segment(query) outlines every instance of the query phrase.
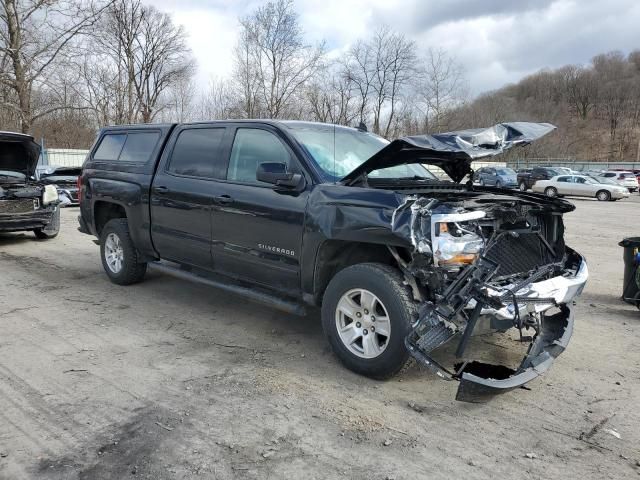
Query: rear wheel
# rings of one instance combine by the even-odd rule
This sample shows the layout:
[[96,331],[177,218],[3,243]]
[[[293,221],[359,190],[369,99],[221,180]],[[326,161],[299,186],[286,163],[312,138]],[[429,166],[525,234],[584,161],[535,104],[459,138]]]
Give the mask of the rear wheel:
[[547,187],[544,191],[545,195],[552,198],[557,197],[558,195],[557,189],[554,187]]
[[519,185],[519,190],[522,191],[526,191],[527,189],[526,184],[524,182],[520,182]]
[[610,192],[609,192],[605,190],[601,190],[596,193],[596,196],[597,200],[602,201],[609,201],[611,198]]
[[404,344],[405,339],[417,314],[417,310],[409,289],[403,282],[403,277],[398,270],[386,265],[373,263],[365,263],[348,267],[336,274],[329,284],[325,292],[322,304],[322,322],[324,332],[334,352],[346,367],[360,374],[379,379],[391,377],[402,369],[409,356]]
[[34,229],[33,231],[35,235],[38,239],[50,239],[54,238],[58,235],[60,228],[60,208],[56,207],[55,211],[53,212],[51,221],[46,227]]
[[146,272],[147,264],[140,261],[140,257],[130,237],[127,220],[122,218],[117,218],[109,221],[104,227],[100,236],[100,248],[103,267],[108,276],[112,282],[121,285],[128,285],[142,281]]

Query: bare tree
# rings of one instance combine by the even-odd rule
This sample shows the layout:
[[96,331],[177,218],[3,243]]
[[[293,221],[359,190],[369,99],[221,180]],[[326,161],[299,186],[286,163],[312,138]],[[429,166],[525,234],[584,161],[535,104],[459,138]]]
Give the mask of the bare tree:
[[309,106],[309,114],[314,121],[346,125],[352,124],[359,114],[359,110],[356,106],[356,87],[349,77],[345,76],[334,68],[328,68],[312,82],[305,91],[305,99]]
[[211,78],[209,82],[207,90],[203,93],[199,101],[201,118],[209,120],[220,119],[227,119],[233,117],[238,111],[244,111],[245,105],[241,105],[237,96],[235,96],[229,81],[221,78]]
[[[182,28],[174,25],[170,17],[152,7],[142,4],[140,0],[116,0],[110,7],[97,27],[88,46],[80,67],[84,80],[79,93],[92,108],[100,124],[109,123],[117,124],[154,121],[164,109],[172,109],[170,116],[176,113],[177,103],[186,101],[187,97],[194,95],[195,86],[191,81],[196,64],[186,43],[186,34]],[[182,117],[187,113],[183,111],[177,116]]]
[[[388,26],[383,26],[375,32],[371,45],[371,49],[373,53],[373,80],[372,85],[374,93],[373,104],[373,131],[386,137],[389,136],[390,130],[402,92],[409,84],[416,71],[416,64],[415,44],[407,39],[401,34],[393,32]],[[387,118],[386,125],[381,126],[381,119],[385,109]]]
[[360,123],[366,123],[368,113],[370,98],[373,91],[373,83],[375,75],[374,66],[374,55],[371,45],[362,40],[358,40],[349,50],[343,60],[343,75],[347,82],[355,86],[357,93],[358,110]]
[[[241,39],[236,52],[236,78],[243,87],[247,114],[255,113],[255,96],[262,103],[264,114],[270,118],[279,118],[291,107],[290,102],[316,73],[321,65],[324,49],[323,44],[313,47],[305,44],[297,15],[294,11],[292,0],[274,0],[259,8],[251,15],[241,20]],[[249,77],[254,74],[258,81],[254,84]]]
[[569,104],[576,114],[577,118],[584,121],[595,106],[597,98],[597,83],[593,72],[585,67],[571,65],[563,69],[564,82]]
[[14,92],[16,103],[4,101],[4,106],[13,109],[18,118],[20,130],[28,133],[34,121],[48,114],[65,107],[64,105],[44,105],[35,110],[32,100],[34,88],[46,88],[46,75],[58,59],[69,52],[69,48],[77,37],[89,31],[109,4],[92,0],[0,0],[0,64],[3,68],[0,72],[0,82]]

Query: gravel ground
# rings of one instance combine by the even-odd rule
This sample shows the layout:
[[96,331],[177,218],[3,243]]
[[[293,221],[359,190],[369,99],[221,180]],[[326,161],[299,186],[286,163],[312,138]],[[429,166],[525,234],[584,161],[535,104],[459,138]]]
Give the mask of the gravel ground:
[[[143,284],[122,288],[110,283],[103,274],[93,239],[76,231],[76,208],[62,211],[62,233],[53,241],[36,241],[31,234],[0,235],[0,479],[99,479],[150,478],[156,480],[180,478],[250,479],[277,478],[333,479],[502,478],[639,478],[640,468],[640,347],[640,312],[619,300],[622,281],[622,249],[616,245],[622,237],[638,235],[637,214],[640,198],[613,203],[576,199],[577,210],[566,217],[568,244],[587,256],[592,277],[577,307],[575,333],[568,349],[543,378],[481,406],[454,401],[456,384],[436,379],[415,366],[388,382],[375,382],[341,368],[324,341],[317,312],[303,318],[286,315],[219,291],[152,272]],[[475,337],[473,348],[493,350],[493,355],[517,364],[523,348],[510,336]]]

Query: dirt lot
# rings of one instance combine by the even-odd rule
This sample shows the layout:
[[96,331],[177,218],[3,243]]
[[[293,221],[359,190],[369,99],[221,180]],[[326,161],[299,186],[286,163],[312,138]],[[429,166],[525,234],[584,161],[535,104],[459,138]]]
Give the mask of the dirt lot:
[[[622,274],[620,238],[640,234],[637,214],[640,197],[614,203],[577,200],[578,209],[566,218],[568,243],[588,257],[592,277],[577,307],[575,334],[568,348],[544,378],[482,406],[455,402],[455,384],[436,379],[415,366],[393,381],[375,382],[342,369],[324,342],[317,312],[305,318],[289,316],[215,290],[151,272],[143,284],[122,288],[109,283],[99,262],[98,249],[91,238],[76,232],[76,209],[63,210],[63,230],[56,240],[37,242],[30,234],[0,236],[0,477],[4,479],[41,478],[66,479],[181,478],[400,479],[437,478],[639,478],[640,446],[640,311],[619,301]],[[490,346],[495,354],[518,363],[522,347],[509,337],[475,337],[475,349]]]

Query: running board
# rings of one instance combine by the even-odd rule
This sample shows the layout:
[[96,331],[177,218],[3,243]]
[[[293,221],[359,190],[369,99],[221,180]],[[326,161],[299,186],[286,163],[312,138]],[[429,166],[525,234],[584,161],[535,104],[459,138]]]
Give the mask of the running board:
[[304,306],[293,301],[287,300],[269,293],[240,285],[231,283],[233,280],[225,278],[226,283],[220,280],[211,279],[185,270],[180,268],[156,261],[157,262],[149,262],[148,266],[153,269],[181,279],[196,282],[210,286],[245,297],[251,300],[277,309],[285,312],[301,316],[306,315],[306,310]]

